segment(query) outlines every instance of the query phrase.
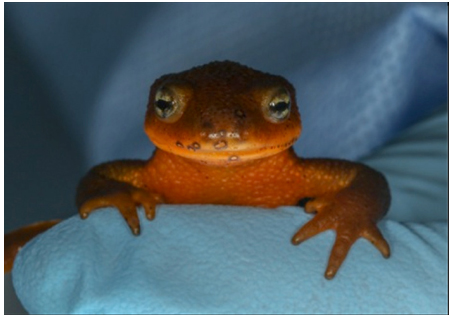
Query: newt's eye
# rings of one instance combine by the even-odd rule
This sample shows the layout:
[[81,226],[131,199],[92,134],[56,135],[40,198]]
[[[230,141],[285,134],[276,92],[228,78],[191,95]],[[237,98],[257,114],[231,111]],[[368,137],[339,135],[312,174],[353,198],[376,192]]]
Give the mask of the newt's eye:
[[156,92],[156,94],[152,104],[156,117],[160,120],[166,123],[172,123],[178,120],[183,114],[185,110],[187,104],[191,96],[192,89],[186,84],[176,83],[168,83],[159,88]]
[[161,89],[157,91],[154,105],[155,111],[159,118],[164,119],[166,119],[173,115],[176,111],[178,107],[178,105],[172,94],[167,90],[165,89]]
[[158,99],[155,104],[155,108],[156,112],[160,118],[167,118],[171,116],[174,112],[176,108],[176,103],[173,101],[167,101],[162,99]]
[[268,102],[265,106],[263,111],[266,118],[272,122],[277,123],[281,122],[285,120],[289,117],[291,109],[291,102],[289,93],[284,89],[279,89],[276,93]]

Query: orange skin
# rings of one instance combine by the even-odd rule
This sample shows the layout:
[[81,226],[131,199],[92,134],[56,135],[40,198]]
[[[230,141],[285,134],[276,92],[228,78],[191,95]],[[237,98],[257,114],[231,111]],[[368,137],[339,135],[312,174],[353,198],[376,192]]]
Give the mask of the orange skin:
[[292,148],[301,131],[301,121],[295,99],[295,89],[285,78],[260,72],[233,62],[226,61],[212,63],[179,73],[162,76],[152,85],[145,121],[145,131],[157,148],[149,160],[114,161],[96,166],[81,180],[77,193],[77,204],[81,218],[87,218],[92,211],[110,205],[118,209],[136,236],[141,232],[136,208],[142,205],[149,220],[155,219],[155,207],[159,204],[211,204],[256,206],[270,208],[286,205],[297,205],[305,202],[305,211],[317,214],[293,236],[292,243],[296,245],[328,229],[336,230],[336,240],[330,256],[325,275],[327,279],[333,278],[354,242],[361,237],[368,239],[386,258],[390,255],[389,246],[376,225],[388,210],[390,199],[388,184],[382,174],[362,164],[342,160],[322,159],[303,159],[296,156]]

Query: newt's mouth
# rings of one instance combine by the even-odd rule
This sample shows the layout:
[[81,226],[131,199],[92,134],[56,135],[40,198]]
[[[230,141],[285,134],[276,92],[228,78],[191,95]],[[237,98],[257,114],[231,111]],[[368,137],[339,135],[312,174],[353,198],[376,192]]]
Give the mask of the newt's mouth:
[[214,142],[205,142],[196,141],[185,143],[178,141],[172,144],[162,143],[158,143],[153,139],[154,144],[160,149],[173,154],[186,158],[197,161],[203,164],[220,165],[235,165],[253,160],[271,156],[281,152],[292,146],[297,139],[296,136],[289,141],[281,144],[255,143],[237,143],[223,139],[219,139]]

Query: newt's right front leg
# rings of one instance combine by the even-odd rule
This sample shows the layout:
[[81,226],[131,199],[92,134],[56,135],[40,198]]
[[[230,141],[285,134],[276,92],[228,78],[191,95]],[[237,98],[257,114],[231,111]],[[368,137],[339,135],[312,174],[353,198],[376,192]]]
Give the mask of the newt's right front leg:
[[146,217],[152,221],[155,217],[155,206],[164,202],[162,196],[156,193],[149,191],[144,179],[146,162],[138,160],[122,160],[101,164],[91,169],[88,173],[80,182],[77,191],[76,201],[80,216],[85,220],[91,212],[99,208],[110,206],[116,207],[124,218],[131,229],[132,233],[136,235],[140,235],[140,226],[136,207],[141,206],[145,209]]

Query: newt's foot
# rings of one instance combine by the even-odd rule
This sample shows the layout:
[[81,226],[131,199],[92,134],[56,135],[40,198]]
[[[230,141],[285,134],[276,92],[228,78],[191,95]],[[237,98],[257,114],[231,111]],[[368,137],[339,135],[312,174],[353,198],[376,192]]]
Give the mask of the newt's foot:
[[140,235],[140,225],[136,207],[141,206],[144,208],[146,216],[148,220],[154,220],[156,213],[155,208],[157,204],[163,203],[163,198],[158,194],[148,192],[148,191],[130,186],[129,188],[114,191],[104,195],[92,197],[83,203],[79,209],[79,213],[82,219],[86,219],[91,212],[99,208],[111,206],[117,208],[126,221],[131,230],[134,235]]
[[361,205],[355,200],[350,200],[333,196],[322,197],[306,202],[305,211],[309,213],[316,213],[315,217],[305,224],[292,238],[292,243],[296,245],[320,233],[329,229],[334,229],[336,232],[336,239],[330,255],[326,271],[324,276],[329,280],[333,278],[346,257],[352,245],[361,237],[365,238],[373,244],[382,254],[387,259],[390,255],[390,250],[389,246],[376,225],[376,219],[372,218],[371,213],[376,211],[370,211],[365,203]]

